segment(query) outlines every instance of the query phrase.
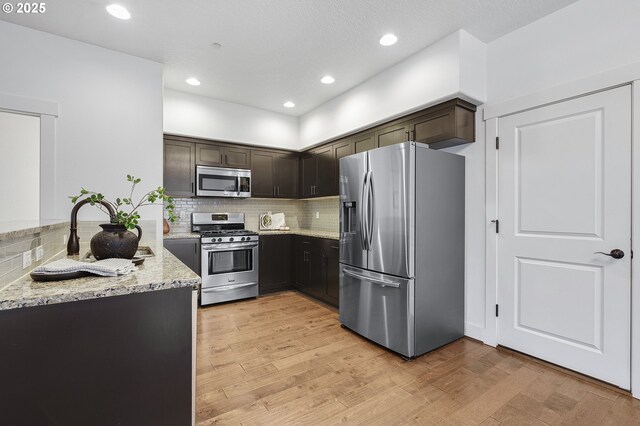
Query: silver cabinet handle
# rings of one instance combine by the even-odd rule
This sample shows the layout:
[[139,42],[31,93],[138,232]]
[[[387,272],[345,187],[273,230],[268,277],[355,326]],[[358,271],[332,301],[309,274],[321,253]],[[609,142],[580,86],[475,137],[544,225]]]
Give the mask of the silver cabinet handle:
[[251,286],[256,285],[258,284],[254,282],[251,282],[247,283],[233,285],[223,286],[218,287],[204,288],[202,290],[203,293],[217,292],[230,290]]
[[396,288],[400,288],[400,283],[395,281],[390,281],[379,279],[372,278],[361,274],[356,273],[346,269],[343,269],[343,272],[346,274],[359,279],[373,283],[378,285],[391,287]]

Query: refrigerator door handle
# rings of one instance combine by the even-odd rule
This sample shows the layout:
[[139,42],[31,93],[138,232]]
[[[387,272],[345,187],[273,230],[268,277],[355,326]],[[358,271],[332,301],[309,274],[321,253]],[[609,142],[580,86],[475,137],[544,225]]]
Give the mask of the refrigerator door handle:
[[369,217],[367,221],[368,229],[368,246],[370,251],[372,245],[373,239],[374,224],[375,219],[374,215],[375,209],[375,204],[372,173],[373,172],[369,171],[368,186],[368,193],[369,193],[367,201],[368,206],[367,207]]
[[363,179],[361,203],[360,214],[360,219],[361,229],[360,234],[363,250],[368,250],[368,241],[369,241],[367,233],[368,229],[368,225],[367,221],[368,215],[367,208],[368,190],[368,172],[365,172]]
[[346,274],[358,279],[373,283],[379,285],[388,287],[399,288],[401,283],[394,281],[390,281],[382,279],[377,279],[353,272],[347,269],[343,268],[343,272]]

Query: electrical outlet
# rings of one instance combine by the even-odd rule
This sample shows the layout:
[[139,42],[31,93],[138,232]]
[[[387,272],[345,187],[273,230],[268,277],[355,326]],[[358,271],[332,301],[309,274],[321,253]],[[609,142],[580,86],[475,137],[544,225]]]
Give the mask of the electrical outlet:
[[319,212],[315,212],[315,218],[318,219],[319,219]]
[[28,267],[32,264],[32,253],[30,249],[29,251],[23,252],[23,261],[22,268],[24,269]]
[[40,245],[36,247],[36,261],[41,261],[44,255],[44,250],[42,245]]
[[67,242],[67,238],[69,237],[65,234],[64,233],[62,240],[63,238],[63,244],[66,244]]

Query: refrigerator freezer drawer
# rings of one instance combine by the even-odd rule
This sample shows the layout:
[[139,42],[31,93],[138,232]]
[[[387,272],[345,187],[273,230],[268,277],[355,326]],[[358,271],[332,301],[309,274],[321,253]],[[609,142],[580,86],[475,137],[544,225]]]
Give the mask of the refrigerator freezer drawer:
[[346,327],[375,342],[407,357],[415,357],[414,306],[414,280],[406,279],[376,273],[340,264],[340,320]]

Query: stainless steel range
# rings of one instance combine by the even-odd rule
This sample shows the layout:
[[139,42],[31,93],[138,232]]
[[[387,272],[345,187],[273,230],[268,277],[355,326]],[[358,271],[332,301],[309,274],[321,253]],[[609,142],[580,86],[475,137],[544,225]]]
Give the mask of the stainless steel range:
[[255,231],[244,230],[244,213],[192,213],[192,231],[201,233],[201,271],[202,283],[200,303],[206,305],[246,298],[257,297],[258,293],[259,265],[259,236]]

